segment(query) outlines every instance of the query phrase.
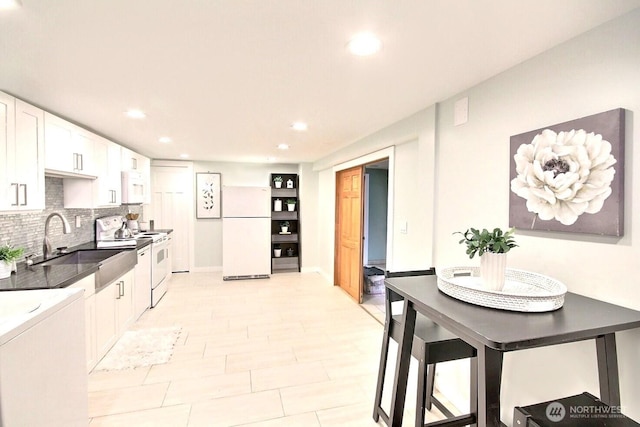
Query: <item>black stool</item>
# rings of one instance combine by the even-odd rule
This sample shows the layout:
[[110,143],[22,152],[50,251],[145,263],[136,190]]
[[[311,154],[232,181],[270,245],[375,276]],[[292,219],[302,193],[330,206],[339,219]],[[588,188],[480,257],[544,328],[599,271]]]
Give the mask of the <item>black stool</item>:
[[[472,376],[477,375],[476,362],[477,350],[419,313],[416,314],[416,323],[412,346],[412,355],[419,360],[415,426],[442,426],[455,427],[475,424],[475,414],[468,414],[461,416],[454,416],[447,407],[433,395],[436,363],[467,358],[471,358],[471,370]],[[403,297],[392,291],[387,287],[385,291],[385,323],[374,407],[373,419],[377,422],[380,416],[389,425],[389,415],[382,409],[381,404],[389,346],[389,338],[399,341],[403,328],[401,315],[392,316],[392,302],[403,301]],[[428,270],[423,270],[400,272],[386,272],[387,278],[427,275],[434,275],[436,271],[432,268]],[[426,424],[424,410],[431,410],[433,403],[448,419]],[[476,378],[472,378],[471,395],[472,403],[471,407],[473,413],[477,405],[477,394],[475,390]]]

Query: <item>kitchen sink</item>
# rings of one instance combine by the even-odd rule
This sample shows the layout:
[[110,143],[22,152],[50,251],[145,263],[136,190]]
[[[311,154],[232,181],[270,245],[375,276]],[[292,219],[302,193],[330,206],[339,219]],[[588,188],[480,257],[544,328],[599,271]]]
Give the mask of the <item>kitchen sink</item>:
[[82,251],[77,251],[45,260],[41,262],[34,264],[36,266],[49,266],[65,264],[85,264],[100,263],[121,252],[120,250],[80,250]]
[[108,249],[98,249],[96,250],[79,250],[42,261],[38,263],[34,263],[32,267],[50,267],[64,265],[93,264],[99,264],[99,268],[95,275],[95,284],[96,292],[112,283],[115,280],[134,267],[137,263],[137,250]]

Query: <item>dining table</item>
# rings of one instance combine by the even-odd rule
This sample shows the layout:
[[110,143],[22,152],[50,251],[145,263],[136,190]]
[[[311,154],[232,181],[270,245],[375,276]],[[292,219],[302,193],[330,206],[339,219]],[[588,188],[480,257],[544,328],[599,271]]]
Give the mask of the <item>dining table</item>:
[[586,340],[595,340],[600,398],[604,403],[613,406],[620,406],[620,391],[616,344],[616,332],[640,327],[640,311],[569,292],[565,294],[562,307],[554,311],[538,312],[512,311],[482,306],[458,300],[440,291],[437,285],[437,275],[387,278],[384,285],[405,299],[401,325],[403,333],[398,343],[398,351],[389,417],[392,427],[401,427],[402,421],[416,314],[420,313],[477,349],[476,369],[471,369],[471,381],[472,393],[471,412],[475,412],[477,425],[481,427],[495,427],[504,425],[501,421],[501,390],[503,357],[506,352],[522,350]]

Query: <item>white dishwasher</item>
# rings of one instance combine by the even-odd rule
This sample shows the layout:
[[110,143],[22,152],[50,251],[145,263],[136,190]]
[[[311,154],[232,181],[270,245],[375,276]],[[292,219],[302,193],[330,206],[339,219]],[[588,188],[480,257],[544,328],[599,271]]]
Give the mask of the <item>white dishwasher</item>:
[[88,423],[88,392],[86,368],[85,329],[85,315],[83,289],[55,289],[0,292],[0,426],[11,426],[86,427]]

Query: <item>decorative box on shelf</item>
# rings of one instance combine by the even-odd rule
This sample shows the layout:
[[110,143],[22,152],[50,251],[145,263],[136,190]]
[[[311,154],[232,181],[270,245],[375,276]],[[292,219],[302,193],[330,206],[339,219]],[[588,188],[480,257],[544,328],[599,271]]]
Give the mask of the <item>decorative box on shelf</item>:
[[454,298],[477,305],[499,309],[524,312],[544,312],[556,310],[562,307],[567,289],[564,284],[550,277],[526,271],[514,269],[507,269],[505,284],[501,291],[484,289],[481,282],[479,267],[448,267],[437,269],[437,285],[442,292]]

